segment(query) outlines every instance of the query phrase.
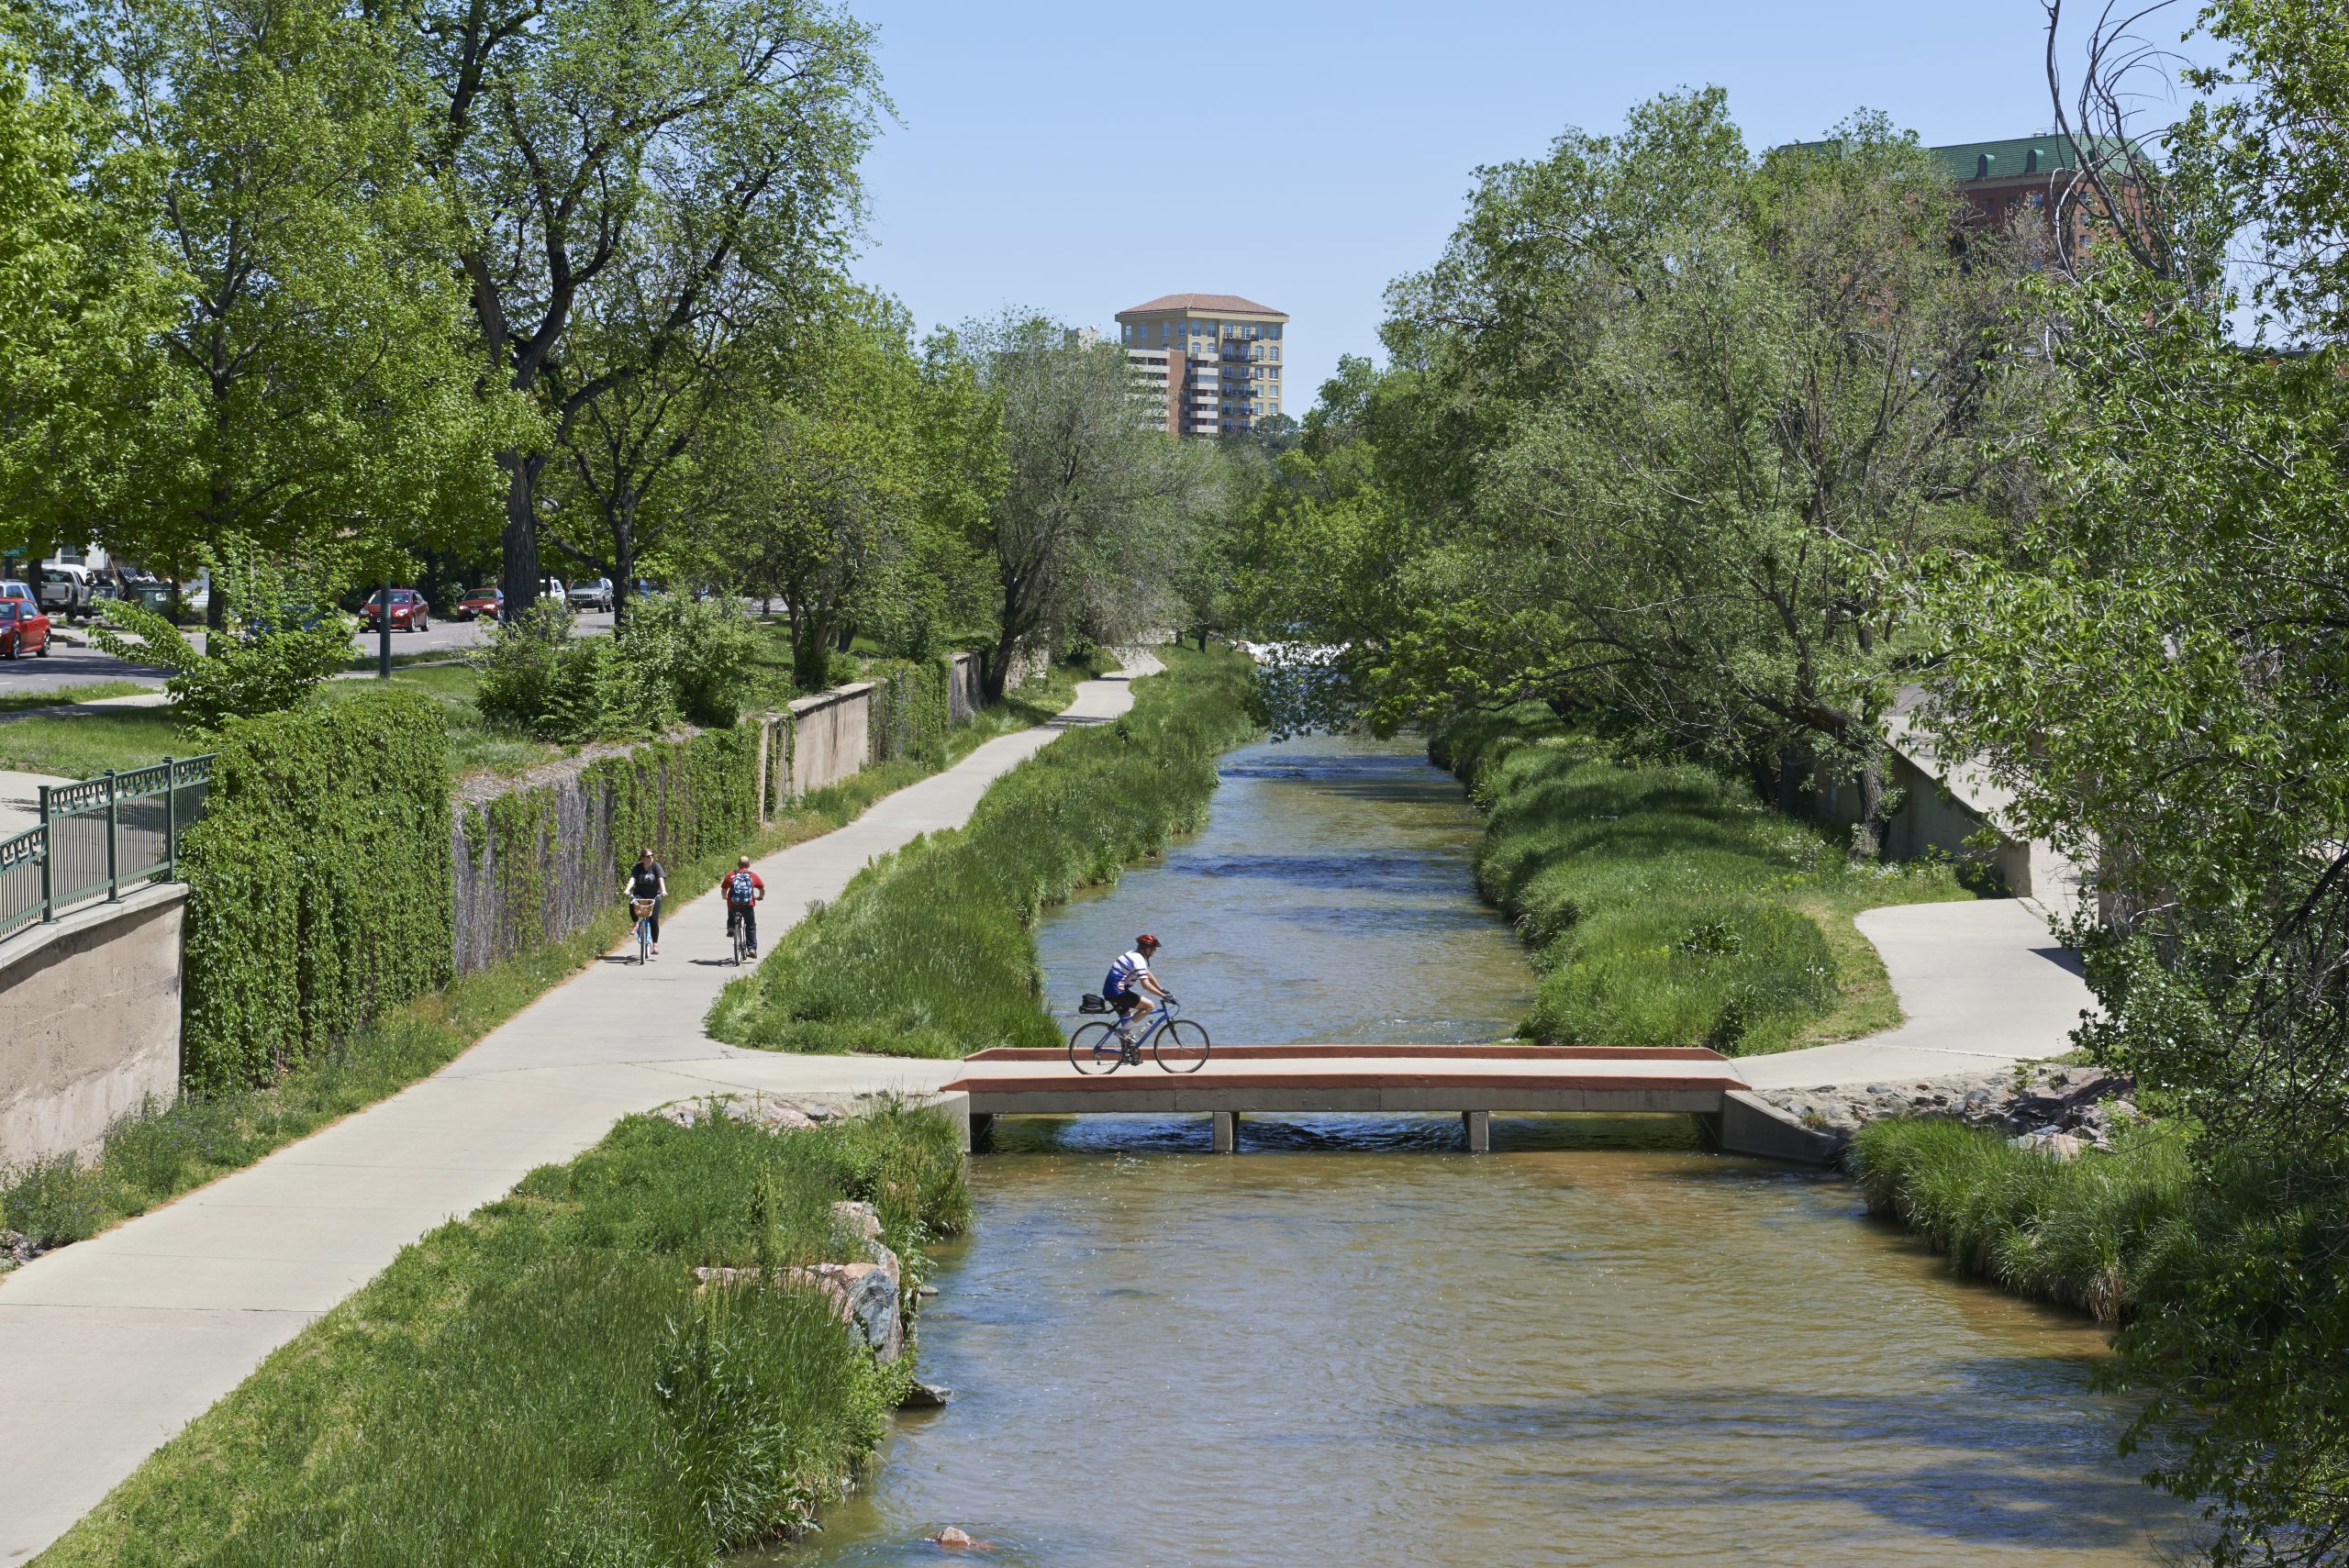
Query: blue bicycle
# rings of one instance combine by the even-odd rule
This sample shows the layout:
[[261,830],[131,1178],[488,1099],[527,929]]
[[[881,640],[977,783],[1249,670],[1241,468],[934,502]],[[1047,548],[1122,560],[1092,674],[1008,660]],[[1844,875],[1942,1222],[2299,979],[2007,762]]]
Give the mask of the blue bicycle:
[[[1123,1065],[1139,1065],[1145,1044],[1163,1071],[1176,1073],[1193,1073],[1205,1064],[1211,1048],[1208,1032],[1198,1022],[1176,1018],[1177,1001],[1169,995],[1154,1009],[1136,1013],[1124,1029],[1108,1020],[1082,1024],[1071,1035],[1067,1052],[1072,1064],[1081,1075],[1112,1073]],[[1085,995],[1079,1005],[1081,1013],[1108,1012],[1109,1005],[1099,995]],[[1150,1020],[1139,1036],[1127,1031],[1144,1019]]]

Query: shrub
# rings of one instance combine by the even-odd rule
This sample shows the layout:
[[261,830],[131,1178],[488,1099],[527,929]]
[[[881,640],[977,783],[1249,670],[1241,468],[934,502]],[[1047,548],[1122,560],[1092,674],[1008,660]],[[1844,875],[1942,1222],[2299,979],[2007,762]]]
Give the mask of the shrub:
[[230,724],[223,734],[205,813],[183,840],[182,872],[191,889],[184,932],[184,1080],[198,1091],[260,1083],[343,1041],[382,1010],[441,985],[451,976],[451,820],[442,721],[429,697],[392,687],[340,702]]
[[1161,851],[1170,837],[1197,827],[1216,785],[1216,755],[1249,736],[1249,664],[1238,656],[1167,650],[1168,673],[1136,684],[1134,709],[1118,725],[1070,731],[993,784],[964,828],[931,835],[862,873],[843,895],[794,928],[756,973],[730,984],[711,1012],[711,1032],[733,1043],[796,1051],[865,1051],[951,1058],[989,1046],[1057,1044],[1059,1029],[1041,1006],[1032,932],[1041,910],[1085,885],[1114,881],[1124,864]]
[[0,1229],[16,1230],[43,1250],[72,1244],[95,1233],[101,1222],[103,1206],[97,1179],[70,1154],[32,1161],[16,1169],[0,1169]]
[[164,686],[176,710],[199,726],[215,729],[233,718],[287,711],[302,702],[322,680],[350,663],[352,621],[332,605],[331,584],[318,572],[290,573],[250,549],[214,565],[213,579],[227,606],[227,624],[199,652],[166,617],[134,601],[107,601],[91,635],[103,651],[131,662],[160,665],[173,671]]
[[612,638],[578,638],[571,612],[557,601],[541,600],[522,617],[497,628],[468,660],[481,674],[474,702],[485,719],[545,740],[570,743],[655,736],[681,720],[713,728],[733,725],[751,681],[758,650],[757,634],[732,602],[655,595],[631,599],[623,633]]

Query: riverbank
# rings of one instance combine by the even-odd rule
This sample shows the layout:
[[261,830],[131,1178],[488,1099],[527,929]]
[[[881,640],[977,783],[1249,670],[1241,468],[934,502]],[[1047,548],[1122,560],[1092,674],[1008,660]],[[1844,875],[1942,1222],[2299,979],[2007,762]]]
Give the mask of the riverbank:
[[813,914],[777,944],[754,974],[732,981],[708,1013],[712,1038],[756,1049],[955,1059],[988,1047],[1056,1047],[1064,1036],[1041,1000],[1034,931],[1039,914],[1084,888],[1114,883],[1126,866],[1162,852],[1170,839],[1197,828],[1217,785],[1216,757],[1249,736],[1250,663],[1236,653],[1168,648],[1156,654],[1164,670],[1137,683],[1132,710],[1113,726],[1073,734],[995,784],[963,828],[932,835],[863,873],[836,902]]
[[[707,895],[679,906],[664,923],[663,960],[641,968],[612,953],[517,1015],[438,1073],[272,1156],[87,1242],[37,1260],[0,1282],[0,1362],[12,1370],[0,1435],[0,1563],[28,1559],[138,1469],[157,1446],[240,1384],[264,1359],[381,1272],[403,1248],[453,1217],[502,1198],[534,1168],[570,1161],[605,1137],[617,1119],[694,1095],[928,1096],[951,1072],[944,1063],[738,1051],[705,1039],[696,1025],[731,970],[720,903]],[[991,783],[1063,733],[1042,726],[987,742],[962,762],[878,803],[854,822],[758,863],[770,890],[769,931],[784,929],[805,902],[834,898],[865,865],[922,834],[963,822]],[[1112,722],[1131,700],[1123,680],[1084,683],[1068,710],[1074,722]]]
[[[888,1109],[814,1128],[779,1131],[756,1119],[630,1118],[577,1160],[535,1171],[507,1197],[406,1249],[382,1275],[306,1330],[40,1557],[47,1568],[140,1562],[401,1568],[433,1562],[517,1568],[556,1562],[709,1568],[726,1552],[801,1529],[845,1487],[906,1389],[911,1364],[849,1311],[877,1280],[893,1318],[913,1304],[929,1241],[961,1231],[970,1214],[954,1129],[925,1112]],[[878,1241],[860,1232],[863,1214],[878,1218]],[[695,1271],[737,1271],[703,1284]]]
[[[619,943],[629,930],[626,912],[617,904],[575,934],[457,978],[445,988],[388,1010],[328,1054],[262,1086],[190,1095],[115,1123],[94,1161],[64,1156],[0,1169],[0,1274],[49,1251],[82,1241],[265,1157],[437,1072]],[[941,748],[872,764],[839,783],[789,801],[751,840],[667,868],[674,906],[707,892],[744,851],[761,860],[851,824],[876,802],[958,762],[989,741],[1043,723],[1074,700],[1080,672],[1056,664],[943,737]]]
[[1883,964],[1853,917],[1880,906],[1969,899],[1974,895],[1949,862],[1852,866],[1831,830],[1766,810],[1742,787],[1697,764],[1625,765],[1537,706],[1460,720],[1431,740],[1431,756],[1463,778],[1487,821],[1475,865],[1479,890],[1510,917],[1542,975],[1525,1030],[1542,1042],[1625,1047],[1705,1046],[1739,1057],[1865,1036],[1898,1025],[1901,1012]]

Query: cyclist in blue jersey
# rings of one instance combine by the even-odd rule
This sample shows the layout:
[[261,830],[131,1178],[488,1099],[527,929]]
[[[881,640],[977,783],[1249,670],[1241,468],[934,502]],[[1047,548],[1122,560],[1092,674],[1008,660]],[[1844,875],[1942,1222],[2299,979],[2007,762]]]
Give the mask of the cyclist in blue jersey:
[[1103,996],[1119,1015],[1119,1033],[1130,1039],[1131,1027],[1140,1016],[1150,1011],[1151,998],[1174,999],[1151,973],[1150,961],[1161,945],[1156,936],[1145,932],[1136,939],[1135,948],[1114,960],[1104,981]]

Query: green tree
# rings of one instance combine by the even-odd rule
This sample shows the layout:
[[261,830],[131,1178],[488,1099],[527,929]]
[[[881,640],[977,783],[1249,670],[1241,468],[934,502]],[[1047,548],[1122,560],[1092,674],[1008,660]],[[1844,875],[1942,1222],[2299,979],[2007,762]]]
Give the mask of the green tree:
[[0,5],[0,513],[10,520],[6,544],[39,555],[57,542],[85,543],[121,502],[117,428],[166,391],[154,341],[172,316],[172,286],[150,232],[138,218],[152,200],[152,163],[123,145],[123,124],[106,101],[52,71],[35,80],[37,60],[57,61],[51,35],[24,5]]
[[[183,573],[190,562],[240,539],[271,550],[328,549],[366,567],[393,560],[402,540],[463,537],[492,504],[490,449],[525,426],[503,399],[478,397],[457,293],[444,261],[450,233],[444,202],[414,164],[421,112],[387,28],[332,0],[88,0],[72,13],[75,66],[112,83],[126,140],[160,171],[143,217],[165,251],[177,285],[177,310],[160,338],[171,385],[118,429],[121,501],[102,533],[114,549]],[[218,626],[227,602],[216,593],[210,613]]]
[[[605,493],[624,536],[642,518],[643,496],[613,468],[662,467],[676,409],[653,388],[640,388],[600,428],[634,430],[620,459],[582,418],[597,402],[639,382],[683,375],[726,296],[744,274],[780,286],[792,264],[836,253],[857,206],[856,163],[886,102],[879,95],[866,29],[843,14],[807,0],[416,0],[417,68],[437,88],[444,123],[427,146],[426,166],[460,194],[463,228],[454,247],[488,362],[509,387],[539,402],[558,435],[613,474]],[[502,584],[518,612],[539,595],[541,482],[551,449],[514,439],[496,457],[506,475]],[[596,322],[584,340],[576,329],[585,310]]]
[[1944,750],[1974,753],[2013,794],[2016,823],[2090,865],[2102,907],[2078,926],[2101,1013],[2081,1034],[2100,1060],[2138,1074],[2141,1096],[2172,1114],[2199,1174],[2190,1222],[2161,1250],[2142,1312],[2121,1337],[2122,1381],[2152,1396],[2136,1436],[2164,1435],[2154,1478],[2211,1507],[2216,1562],[2340,1563],[2349,1543],[2349,373],[2340,299],[2349,195],[2340,172],[2349,70],[2337,8],[2301,0],[2240,0],[2205,12],[2230,57],[2168,143],[2173,164],[2207,187],[2170,208],[2193,222],[2201,201],[2251,227],[2254,306],[2297,350],[2271,352],[2230,339],[2231,294],[2161,256],[2194,253],[2193,235],[2147,246],[2046,291],[2047,347],[2067,392],[2035,456],[2047,503],[2007,553],[1951,559],[1930,584],[1943,631],[1931,724]]

